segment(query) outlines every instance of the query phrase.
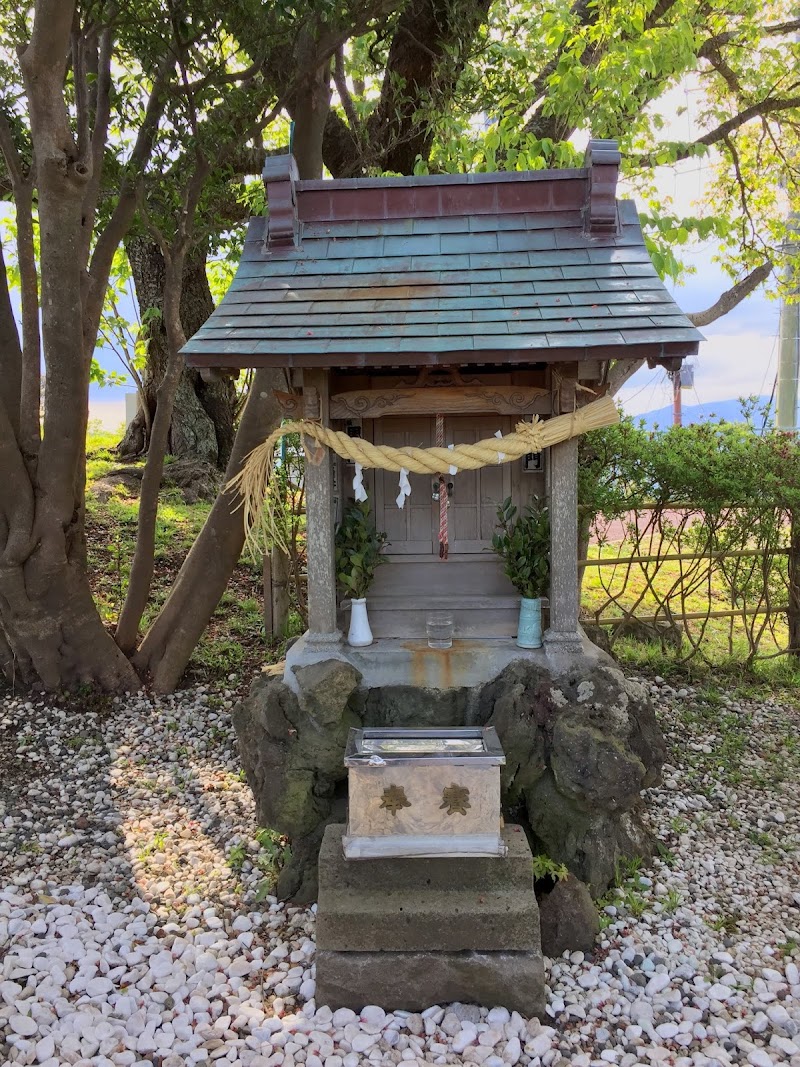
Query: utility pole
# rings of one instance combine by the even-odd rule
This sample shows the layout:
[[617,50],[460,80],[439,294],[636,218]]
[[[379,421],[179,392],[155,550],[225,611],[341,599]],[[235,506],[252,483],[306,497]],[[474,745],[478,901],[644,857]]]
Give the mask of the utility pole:
[[682,399],[680,370],[669,371],[669,376],[671,380],[673,388],[673,426],[682,426]]
[[[776,428],[791,431],[797,429],[798,379],[800,372],[800,306],[797,302],[789,303],[785,295],[781,300],[780,319],[780,343],[776,398]],[[783,249],[788,261],[785,273],[787,293],[800,299],[800,279],[795,263],[798,252],[797,236],[800,229],[800,215],[793,211],[789,216],[787,237]]]

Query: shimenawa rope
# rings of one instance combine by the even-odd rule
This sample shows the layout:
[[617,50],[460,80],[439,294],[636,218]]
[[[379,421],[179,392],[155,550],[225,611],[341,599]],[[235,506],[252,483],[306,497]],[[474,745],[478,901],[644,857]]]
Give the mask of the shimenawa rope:
[[284,435],[302,433],[308,461],[318,464],[324,456],[324,448],[310,448],[310,440],[331,449],[342,458],[359,463],[364,467],[398,472],[402,469],[415,473],[433,475],[446,474],[451,467],[466,470],[515,461],[529,453],[536,452],[589,431],[616,424],[619,420],[619,412],[612,398],[603,397],[567,414],[544,420],[518,423],[514,432],[501,438],[490,438],[472,444],[427,448],[376,445],[362,438],[355,438],[311,420],[294,420],[283,424],[249,454],[241,470],[225,487],[240,494],[247,540],[251,548],[259,549],[263,539],[284,548],[280,531],[272,520],[270,488],[274,466],[274,446]]

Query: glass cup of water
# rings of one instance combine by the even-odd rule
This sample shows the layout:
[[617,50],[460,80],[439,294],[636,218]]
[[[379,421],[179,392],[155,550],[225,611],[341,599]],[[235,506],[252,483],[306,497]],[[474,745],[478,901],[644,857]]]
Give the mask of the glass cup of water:
[[452,612],[433,612],[428,615],[426,621],[426,630],[428,647],[434,649],[451,649],[453,641],[454,623]]

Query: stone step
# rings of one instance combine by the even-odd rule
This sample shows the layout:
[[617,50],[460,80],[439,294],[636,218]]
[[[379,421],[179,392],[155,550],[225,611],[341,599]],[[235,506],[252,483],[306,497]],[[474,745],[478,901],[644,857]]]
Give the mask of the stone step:
[[375,859],[345,860],[342,843],[345,827],[341,824],[332,824],[326,827],[319,856],[319,886],[321,895],[328,890],[343,890],[364,894],[426,887],[433,891],[444,891],[459,887],[479,895],[506,890],[533,891],[533,867],[532,854],[525,834],[521,827],[510,824],[503,828],[502,835],[508,851],[506,857],[478,857]]
[[346,1007],[359,1012],[365,1004],[377,1004],[388,1010],[422,1011],[434,1004],[442,1005],[460,1001],[491,1007],[501,1005],[526,1017],[545,1018],[545,993],[543,960],[539,952],[431,952],[342,952],[318,949],[316,956],[316,1002],[334,1009]]
[[426,636],[426,618],[431,612],[446,611],[453,615],[454,637],[463,639],[472,638],[513,637],[517,633],[519,613],[519,596],[485,596],[454,593],[443,595],[400,595],[384,596],[370,594],[368,598],[369,619],[374,638],[422,638]]
[[540,938],[538,908],[533,888],[525,890],[496,890],[480,892],[465,889],[433,890],[424,883],[415,889],[365,892],[320,887],[316,931],[317,949],[374,952],[397,951],[538,951]]
[[437,557],[389,557],[387,563],[377,569],[370,591],[370,596],[397,595],[451,595],[455,593],[472,593],[489,596],[516,596],[514,588],[504,573],[500,561],[491,552],[481,556],[452,556],[444,563]]

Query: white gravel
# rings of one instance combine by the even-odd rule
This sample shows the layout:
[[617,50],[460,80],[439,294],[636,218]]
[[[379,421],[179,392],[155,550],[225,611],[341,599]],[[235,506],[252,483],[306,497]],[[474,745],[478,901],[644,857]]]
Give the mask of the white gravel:
[[659,682],[651,686],[674,753],[662,788],[648,796],[649,815],[663,845],[661,858],[620,872],[624,884],[604,902],[605,928],[592,957],[578,952],[548,963],[548,1017],[529,1021],[500,1007],[434,1006],[419,1015],[366,1006],[360,1015],[314,1003],[314,909],[287,908],[268,895],[256,900],[274,861],[275,848],[263,835],[256,841],[252,800],[239,775],[229,714],[233,691],[198,688],[156,701],[139,695],[90,710],[8,698],[0,705],[0,1064],[179,1066],[213,1061],[255,1067],[356,1067],[363,1063],[470,1063],[487,1067],[673,1064],[677,1067],[786,1063],[800,1067],[800,869],[800,745],[797,709],[768,700],[710,696],[688,688],[675,690]]

